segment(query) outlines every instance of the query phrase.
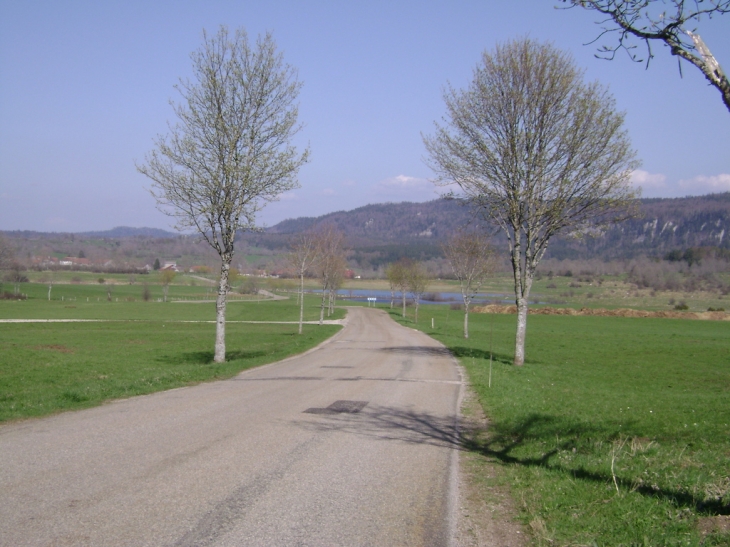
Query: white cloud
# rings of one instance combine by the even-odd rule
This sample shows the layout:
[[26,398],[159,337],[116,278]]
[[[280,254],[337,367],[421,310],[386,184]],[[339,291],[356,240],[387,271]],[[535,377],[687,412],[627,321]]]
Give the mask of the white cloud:
[[656,173],[656,174],[641,170],[634,170],[631,175],[630,181],[633,186],[642,188],[643,190],[652,192],[664,190],[668,188],[666,181],[667,177],[663,174]]
[[385,187],[411,189],[418,189],[427,187],[432,188],[432,183],[426,179],[418,178],[405,175],[400,175],[384,180],[377,184]]
[[287,192],[277,195],[278,199],[282,201],[294,201],[298,200],[296,193],[292,192]]
[[726,173],[712,176],[698,175],[690,179],[680,180],[678,184],[679,188],[690,194],[696,195],[701,194],[725,192],[730,191],[730,174]]
[[427,179],[403,175],[398,175],[380,181],[373,186],[372,190],[376,197],[375,200],[386,201],[425,201],[435,199],[438,197],[437,189],[432,182]]
[[322,190],[322,194],[326,196],[332,196],[337,195],[335,191],[336,190],[334,190],[330,188],[326,188]]

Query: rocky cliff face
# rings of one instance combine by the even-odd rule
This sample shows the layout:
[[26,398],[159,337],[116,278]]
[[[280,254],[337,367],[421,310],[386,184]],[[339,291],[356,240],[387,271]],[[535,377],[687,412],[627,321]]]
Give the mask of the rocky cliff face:
[[730,249],[730,193],[697,197],[643,200],[641,207],[642,217],[613,226],[595,237],[576,242],[564,237],[555,241],[550,250],[551,255],[557,258],[571,258],[576,254],[580,256],[613,258],[643,255],[662,255],[672,250],[696,247],[715,247]]

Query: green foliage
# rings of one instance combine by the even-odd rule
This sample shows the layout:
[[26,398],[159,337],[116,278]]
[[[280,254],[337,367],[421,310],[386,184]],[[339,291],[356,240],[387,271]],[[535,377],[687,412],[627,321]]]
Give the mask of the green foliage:
[[[726,322],[598,317],[530,316],[527,361],[521,369],[510,365],[515,316],[475,314],[471,316],[472,337],[465,341],[460,330],[462,314],[433,305],[422,310],[423,317],[434,317],[436,329],[429,329],[430,320],[416,326],[446,344],[465,367],[491,423],[485,439],[471,442],[465,446],[501,466],[537,545],[701,545],[698,519],[730,514],[730,481],[727,470],[727,456],[730,452],[730,406],[726,403],[730,384],[730,359]],[[704,545],[728,544],[730,537],[718,533]],[[490,328],[494,339],[490,389]]]

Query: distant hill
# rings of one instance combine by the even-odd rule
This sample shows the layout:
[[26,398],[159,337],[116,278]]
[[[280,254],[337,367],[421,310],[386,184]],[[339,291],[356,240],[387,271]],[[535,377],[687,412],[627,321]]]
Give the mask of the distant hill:
[[[362,267],[374,269],[405,256],[419,260],[427,260],[442,257],[441,246],[459,227],[479,222],[473,211],[453,200],[439,199],[423,203],[408,202],[372,204],[349,211],[340,211],[317,217],[303,217],[283,221],[265,231],[241,234],[240,254],[247,248],[255,255],[273,257],[262,261],[273,260],[287,250],[292,235],[319,224],[331,223],[346,235],[348,247],[352,250],[351,259]],[[605,260],[641,256],[662,257],[673,251],[697,247],[721,249],[724,256],[730,251],[730,192],[696,197],[640,200],[641,217],[611,227],[594,237],[575,239],[566,234],[551,241],[545,258],[569,259],[600,258]],[[215,252],[196,235],[184,235],[154,228],[117,227],[110,230],[71,234],[24,231],[8,231],[3,233],[13,241],[17,256],[77,256],[83,251],[86,256],[97,261],[108,260],[137,266],[151,263],[156,259],[177,260],[183,264],[216,263]],[[495,246],[505,249],[507,243],[504,235],[492,227]]]
[[[640,217],[611,227],[597,236],[577,240],[565,234],[552,240],[547,255],[556,258],[625,258],[640,255],[662,255],[671,250],[693,247],[716,247],[730,249],[730,192],[696,197],[642,199]],[[456,201],[440,199],[424,203],[390,203],[369,205],[349,211],[341,211],[317,217],[304,217],[286,220],[268,229],[265,234],[254,234],[246,236],[261,245],[276,248],[284,243],[283,237],[323,223],[331,223],[344,232],[351,247],[364,250],[406,245],[428,255],[439,254],[438,248],[457,229],[465,224],[479,222],[473,212]],[[499,245],[506,242],[502,234],[495,230],[495,243]],[[408,249],[402,249],[403,253],[410,254]]]
[[[93,231],[72,233],[73,235],[82,238],[113,239],[120,239],[136,237],[169,238],[175,238],[181,234],[160,229],[143,227],[137,228],[122,226],[103,231]],[[66,235],[71,235],[70,233],[62,232],[53,232],[23,231],[17,230],[3,232],[7,237],[26,239],[42,239],[55,238]]]
[[173,238],[182,235],[176,232],[172,232],[160,229],[143,227],[144,228],[137,228],[122,226],[113,228],[111,230],[101,231],[83,232],[78,235],[87,237],[102,238],[125,238],[143,236],[143,237],[166,238]]
[[289,234],[299,232],[323,223],[333,224],[346,235],[350,242],[377,243],[399,242],[406,240],[427,240],[438,241],[443,240],[467,222],[471,221],[472,213],[458,202],[453,200],[438,199],[423,203],[415,203],[411,202],[371,204],[349,211],[340,211],[317,217],[304,217],[286,220],[268,229],[266,233],[279,234]]

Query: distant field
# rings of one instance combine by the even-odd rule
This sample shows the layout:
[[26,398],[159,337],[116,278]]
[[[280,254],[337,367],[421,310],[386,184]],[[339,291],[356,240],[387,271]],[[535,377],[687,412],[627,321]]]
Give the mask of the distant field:
[[[515,327],[515,316],[472,314],[469,341],[462,338],[462,314],[445,306],[422,307],[418,326],[394,313],[394,319],[420,329],[445,343],[463,363],[489,419],[489,431],[464,441],[465,447],[502,468],[500,481],[509,487],[535,545],[652,545],[730,545],[730,534],[717,531],[730,520],[730,403],[730,333],[727,322],[597,317],[531,316],[528,321],[527,358],[524,368],[511,367]],[[490,347],[493,353],[491,384],[489,388]]]
[[[650,310],[673,310],[676,305],[685,303],[689,311],[705,311],[709,308],[724,308],[730,312],[730,295],[724,295],[718,292],[698,291],[689,292],[681,291],[657,291],[650,289],[638,289],[633,284],[625,282],[625,276],[605,276],[599,279],[587,281],[585,276],[566,277],[561,275],[552,278],[544,277],[534,282],[530,298],[532,305],[601,308],[630,308]],[[479,294],[488,299],[514,301],[514,287],[511,275],[501,274],[493,277],[486,282]],[[345,283],[345,288],[389,291],[389,286],[387,280],[350,280]],[[460,290],[458,282],[450,280],[431,280],[427,291],[439,293],[454,292],[458,294]],[[730,282],[730,274],[724,275]]]
[[[222,364],[212,364],[215,324],[189,321],[214,321],[216,308],[212,302],[202,304],[124,300],[124,293],[138,291],[139,287],[119,286],[114,294],[119,294],[119,301],[108,302],[98,287],[91,285],[59,285],[53,289],[63,300],[44,300],[44,286],[23,284],[31,298],[23,301],[0,301],[0,319],[95,319],[103,322],[83,323],[0,323],[0,421],[44,415],[64,410],[86,408],[111,399],[133,396],[210,380],[230,377],[245,369],[272,362],[309,349],[337,332],[340,327],[327,325],[305,325],[304,334],[299,337],[296,324],[247,324],[234,321],[298,321],[297,300],[229,302],[227,318],[227,361]],[[319,318],[318,298],[308,297],[305,301],[305,320],[315,320]],[[336,310],[334,318],[344,317],[344,310]]]

